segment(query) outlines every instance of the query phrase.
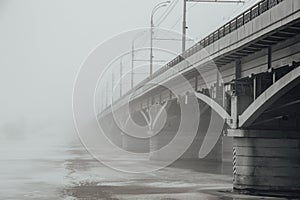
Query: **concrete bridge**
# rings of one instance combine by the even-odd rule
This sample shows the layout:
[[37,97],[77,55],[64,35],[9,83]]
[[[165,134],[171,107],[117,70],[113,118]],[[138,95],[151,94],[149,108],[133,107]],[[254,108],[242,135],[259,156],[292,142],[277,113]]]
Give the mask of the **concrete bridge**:
[[[99,114],[99,120],[106,132],[110,133],[111,140],[117,145],[129,151],[138,152],[152,152],[150,158],[159,160],[169,156],[156,151],[169,143],[176,134],[179,128],[179,124],[185,121],[191,126],[183,128],[187,138],[191,136],[190,132],[195,129],[197,133],[191,145],[180,158],[185,159],[202,159],[217,161],[233,161],[234,190],[250,191],[299,192],[300,188],[300,39],[300,0],[264,0],[220,28],[171,61],[135,87],[114,103],[113,108],[109,106]],[[138,132],[148,135],[158,131],[153,137],[138,138],[125,133],[132,130],[134,122],[142,127]],[[194,123],[193,118],[186,119],[181,117],[183,113],[182,106],[191,116],[201,115],[199,124]],[[212,122],[213,126],[209,127]]]

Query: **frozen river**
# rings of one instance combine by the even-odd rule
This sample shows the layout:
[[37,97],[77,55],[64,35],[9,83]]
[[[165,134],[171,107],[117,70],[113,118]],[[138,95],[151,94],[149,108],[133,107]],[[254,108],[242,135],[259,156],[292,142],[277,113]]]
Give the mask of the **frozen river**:
[[[177,162],[171,166],[155,172],[143,174],[130,174],[118,172],[109,168],[94,160],[84,149],[81,145],[72,145],[71,147],[61,146],[48,150],[47,156],[39,152],[33,152],[30,157],[25,149],[22,153],[28,157],[12,157],[9,159],[2,158],[0,162],[0,200],[27,200],[31,199],[42,200],[64,199],[69,200],[78,199],[82,200],[105,199],[180,199],[205,199],[209,200],[220,199],[226,200],[241,199],[276,199],[274,198],[246,196],[235,194],[231,192],[232,183],[231,168],[231,164],[222,165],[214,163],[206,163],[197,161],[183,161]],[[52,156],[49,156],[49,152],[52,152]]]

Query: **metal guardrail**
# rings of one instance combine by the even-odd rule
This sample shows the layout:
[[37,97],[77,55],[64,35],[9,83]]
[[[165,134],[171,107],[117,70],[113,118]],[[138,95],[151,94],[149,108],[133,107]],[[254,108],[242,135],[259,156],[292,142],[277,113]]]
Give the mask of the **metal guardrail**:
[[[131,90],[124,94],[123,97],[129,94],[133,91],[135,91],[143,86],[152,79],[156,77],[181,62],[185,59],[193,55],[202,49],[208,46],[222,38],[241,27],[259,16],[268,10],[286,0],[263,0],[253,6],[249,9],[224,25],[200,41],[172,60],[164,66],[155,72],[152,76],[145,79],[137,85]],[[116,101],[122,100],[121,98]]]

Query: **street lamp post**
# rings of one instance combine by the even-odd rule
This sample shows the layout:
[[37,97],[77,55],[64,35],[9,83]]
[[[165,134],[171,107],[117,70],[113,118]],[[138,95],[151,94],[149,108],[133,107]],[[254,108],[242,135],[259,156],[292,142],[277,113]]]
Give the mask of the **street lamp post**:
[[183,8],[183,20],[182,27],[183,25],[182,30],[182,52],[184,52],[186,47],[186,28],[187,30],[186,21],[186,14],[187,8],[186,10],[187,4],[187,0],[183,0],[184,3]]
[[153,70],[153,33],[154,23],[153,21],[154,15],[156,12],[158,10],[163,7],[167,6],[171,1],[164,1],[166,2],[162,2],[156,5],[153,9],[151,15],[150,36],[150,76],[152,76]]
[[135,49],[134,45],[135,39],[132,41],[132,45],[131,60],[132,58],[131,63],[131,89],[133,89],[134,83],[134,49]]
[[119,81],[120,87],[120,99],[122,96],[122,90],[123,84],[122,83],[123,69],[123,62],[121,61],[123,61],[121,57],[120,64],[120,73],[119,71],[120,77],[119,76],[120,80],[120,83]]
[[138,38],[142,36],[145,32],[140,32],[142,33],[137,34],[133,40],[132,39],[132,44],[131,59],[131,89],[133,89],[134,85],[134,67],[135,57],[134,59],[135,55],[134,56],[135,52],[135,43]]
[[106,109],[108,106],[108,82],[106,82]]
[[112,70],[112,79],[111,82],[112,80],[111,86],[112,84],[111,88],[112,92],[111,101],[113,105],[114,101],[114,74]]

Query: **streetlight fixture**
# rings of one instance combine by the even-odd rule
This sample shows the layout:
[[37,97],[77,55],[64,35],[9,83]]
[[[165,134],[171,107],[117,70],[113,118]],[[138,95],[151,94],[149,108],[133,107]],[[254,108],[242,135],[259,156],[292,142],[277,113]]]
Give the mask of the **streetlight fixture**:
[[150,39],[150,76],[152,76],[153,70],[153,32],[154,24],[153,19],[155,14],[160,8],[165,7],[170,3],[172,2],[170,1],[164,1],[166,2],[162,2],[156,5],[153,9],[151,15],[151,24],[150,28],[151,26]]

